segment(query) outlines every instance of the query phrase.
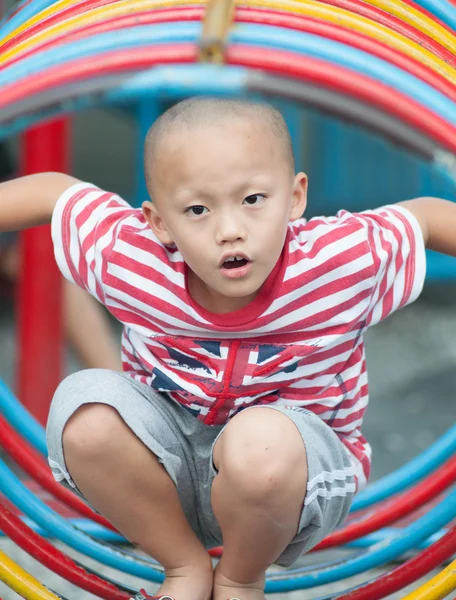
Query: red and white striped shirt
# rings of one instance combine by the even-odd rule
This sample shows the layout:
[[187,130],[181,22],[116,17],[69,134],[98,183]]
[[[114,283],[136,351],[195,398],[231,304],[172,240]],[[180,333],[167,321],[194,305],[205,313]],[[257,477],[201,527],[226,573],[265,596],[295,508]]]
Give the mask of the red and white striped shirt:
[[170,395],[207,424],[222,424],[243,408],[254,405],[274,404],[313,411],[334,430],[351,454],[359,489],[365,485],[370,471],[370,447],[360,431],[368,400],[368,389],[363,334],[365,330],[416,298],[422,289],[425,273],[425,254],[421,230],[413,215],[403,207],[391,206],[355,214],[343,211],[330,218],[300,219],[290,223],[282,255],[258,295],[248,306],[228,314],[211,313],[194,302],[187,290],[187,267],[177,248],[161,245],[141,213],[116,195],[81,182],[69,188],[58,201],[54,213],[52,227],[56,258],[64,277],[91,292],[124,326],[122,341],[123,368],[131,377]]

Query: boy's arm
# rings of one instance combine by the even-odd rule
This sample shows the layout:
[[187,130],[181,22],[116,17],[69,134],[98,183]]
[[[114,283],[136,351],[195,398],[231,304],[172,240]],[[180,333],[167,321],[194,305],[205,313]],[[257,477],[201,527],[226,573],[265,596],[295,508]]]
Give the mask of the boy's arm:
[[423,197],[399,203],[399,205],[409,210],[416,218],[422,230],[425,246],[430,249],[452,256],[456,256],[456,203],[438,198],[428,197]]
[[39,225],[50,223],[54,208],[58,199],[64,191],[74,184],[80,181],[66,174],[50,172],[26,176],[0,183],[0,231],[15,231]]

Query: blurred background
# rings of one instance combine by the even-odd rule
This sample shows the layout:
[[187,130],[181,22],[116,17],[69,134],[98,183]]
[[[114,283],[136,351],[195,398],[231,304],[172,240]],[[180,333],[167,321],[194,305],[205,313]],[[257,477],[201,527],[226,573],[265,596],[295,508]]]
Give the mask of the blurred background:
[[[427,279],[422,295],[414,304],[401,310],[368,332],[366,339],[370,392],[370,402],[364,424],[364,432],[373,447],[372,481],[378,479],[403,465],[430,445],[456,421],[456,261],[430,255]],[[309,206],[307,216],[335,214],[341,208],[356,211],[376,207],[421,195],[434,195],[456,200],[454,182],[381,137],[354,125],[326,117],[314,110],[276,102],[290,124],[298,168],[307,172],[309,179]],[[140,156],[145,125],[132,110],[89,110],[71,117],[70,172],[76,177],[117,193],[135,205],[146,198]],[[4,236],[0,240],[0,378],[18,394],[18,374],[20,367],[18,336],[18,288],[16,282],[20,272],[18,239]],[[91,347],[106,348],[102,359],[118,361],[120,341],[120,326],[98,305],[95,315],[101,334],[92,336]],[[0,145],[0,179],[20,173],[23,163],[21,139],[12,139]],[[65,342],[64,375],[93,364],[94,356],[88,356],[69,334]],[[2,8],[9,9],[14,2],[5,0]],[[73,315],[84,309],[83,299]],[[0,594],[6,600],[15,596],[6,596],[0,585]],[[56,294],[49,288],[49,301]],[[41,274],[47,266],[39,264]],[[12,247],[15,255],[11,260]]]

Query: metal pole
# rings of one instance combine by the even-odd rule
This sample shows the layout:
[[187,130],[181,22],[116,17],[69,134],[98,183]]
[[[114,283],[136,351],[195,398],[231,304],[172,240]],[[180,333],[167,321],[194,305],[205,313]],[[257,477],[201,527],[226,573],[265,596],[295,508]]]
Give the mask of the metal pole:
[[[45,425],[52,396],[62,377],[62,360],[63,356],[62,329],[61,277],[55,261],[49,225],[31,229],[21,234],[22,273],[18,301],[18,341],[19,345],[17,371],[19,398],[24,405],[41,423]],[[60,119],[48,124],[31,129],[24,136],[23,140],[21,169],[24,175],[48,171],[69,172],[69,120]]]

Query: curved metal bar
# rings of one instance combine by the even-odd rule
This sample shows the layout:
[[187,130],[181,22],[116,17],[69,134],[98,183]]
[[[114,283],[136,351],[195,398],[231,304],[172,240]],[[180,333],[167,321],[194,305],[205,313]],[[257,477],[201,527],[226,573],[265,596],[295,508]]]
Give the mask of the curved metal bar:
[[59,597],[45,587],[36,579],[12,560],[5,553],[0,550],[0,581],[2,581],[9,587],[23,598],[31,600],[59,600]]
[[442,600],[447,597],[452,592],[456,590],[456,559],[447,567],[429,581],[422,585],[419,589],[404,597],[403,600]]
[[[384,27],[376,32],[375,23],[365,19],[370,23],[370,27],[358,28],[360,33],[371,36],[413,56],[440,73],[450,81],[455,77],[455,69],[451,67],[451,55],[445,59],[439,58],[423,48],[424,40],[421,44],[398,35],[394,36],[389,31],[389,37],[385,36],[388,30]],[[66,46],[66,37],[81,23],[94,23],[92,13],[88,12],[77,16],[72,19],[45,30],[40,34],[18,45],[19,52],[21,47],[27,49],[30,45],[37,44],[37,51],[40,47],[39,41],[43,39],[43,43],[54,35],[58,36],[56,42],[60,39],[60,46]],[[334,20],[332,14],[328,15],[323,11],[319,17],[330,23],[334,21],[339,26],[344,26],[342,17],[349,15],[353,20],[354,16],[346,11],[341,11],[333,7],[327,6],[335,11]],[[107,13],[113,16],[123,14],[116,3]],[[4,57],[6,63],[16,51],[14,45],[14,51],[6,51]],[[98,9],[99,19],[103,20],[107,18],[102,10]],[[254,6],[261,6],[265,4],[265,0],[255,0]],[[265,5],[269,8],[274,7],[274,0]],[[337,21],[339,14],[342,20],[340,25]],[[304,10],[296,11],[300,14],[305,14]],[[41,56],[44,51],[39,51]],[[317,17],[320,12],[316,11]],[[294,11],[290,11],[291,16]],[[183,37],[180,41],[184,41]]]
[[56,481],[53,476],[45,459],[39,455],[30,446],[26,439],[19,435],[15,429],[13,429],[0,413],[0,445],[5,451],[24,472],[50,494],[81,515],[89,518],[106,528],[116,531],[114,527],[103,517],[99,514],[95,512],[77,495],[67,488]]
[[448,533],[423,552],[415,556],[388,572],[383,574],[379,577],[355,587],[331,598],[321,598],[317,600],[380,600],[403,588],[413,582],[422,577],[433,569],[438,567],[446,560],[452,556],[456,549],[456,529],[454,526]]
[[22,436],[26,438],[33,447],[44,456],[47,456],[47,448],[44,428],[25,408],[14,396],[4,382],[0,378],[0,411],[10,425],[20,432]]
[[[364,103],[311,84],[281,77],[256,74],[253,70],[248,76],[248,88],[253,93],[280,96],[314,107],[324,112],[361,125],[389,139],[394,143],[432,162],[438,150],[438,145],[412,128],[404,124],[398,119]],[[122,84],[122,80],[127,83],[129,76],[124,74],[106,77],[54,88],[38,96],[29,96],[24,101],[16,103],[3,111],[1,120],[11,124],[6,127],[10,134],[16,133],[46,117],[58,115],[61,111],[68,111],[70,101],[72,112],[99,105],[109,104],[102,94],[111,92],[113,87]],[[0,136],[5,128],[0,125]],[[28,120],[21,116],[31,114]],[[123,102],[119,97],[116,102]]]
[[[366,34],[389,45],[399,46],[432,61],[432,54],[442,59],[450,65],[455,65],[454,55],[430,36],[428,28],[419,21],[415,23],[415,27],[372,5],[358,0],[327,0],[323,3],[317,3],[312,0],[302,0],[298,3],[290,0],[249,0],[248,8],[261,7],[280,12],[287,11],[290,16],[300,14],[308,18],[319,18],[329,23],[354,30],[358,33]],[[159,3],[145,0],[86,0],[75,5],[74,2],[59,3],[56,8],[42,14],[4,40],[5,47],[9,47],[17,40],[14,46],[19,52],[26,47],[36,45],[52,37],[59,36],[63,38],[85,22],[101,22],[113,17],[147,10],[152,14],[158,9],[205,5],[207,0],[163,0]],[[450,32],[444,30],[444,34],[452,36]]]
[[0,502],[0,527],[16,544],[46,567],[79,587],[107,600],[128,600],[131,595],[102,579],[88,572],[77,564],[68,556],[56,548],[49,542],[34,532],[15,515],[10,512]]
[[[443,463],[452,457],[456,450],[456,424],[434,443],[411,461],[393,473],[384,477],[376,482],[371,484],[355,497],[352,507],[352,512],[365,509],[409,487],[434,471]],[[14,397],[2,381],[0,379],[0,409],[9,423],[26,439],[30,429],[30,422],[38,428],[40,443],[38,449],[35,445],[36,439],[30,441],[31,445],[40,451],[42,441],[45,445],[45,439],[43,427],[37,424],[31,415]],[[46,446],[43,453],[47,454]]]
[[456,455],[453,455],[450,459],[419,483],[399,497],[395,497],[391,501],[385,500],[382,505],[359,520],[348,524],[331,534],[314,549],[321,550],[343,544],[372,532],[383,529],[387,525],[396,522],[408,515],[413,515],[419,509],[450,487],[456,479]]
[[[399,556],[425,539],[452,520],[456,514],[456,490],[425,515],[404,530],[387,544],[378,544],[369,551],[342,564],[322,570],[297,578],[280,581],[271,576],[266,585],[266,592],[291,591],[289,590],[317,586],[351,576],[389,561]],[[154,581],[161,581],[164,575],[149,564],[142,563],[139,557],[134,559],[97,542],[71,527],[67,522],[52,511],[33,495],[0,460],[0,491],[31,518],[62,541],[74,548],[104,563],[132,574]]]
[[[1,29],[1,33],[4,37],[0,39],[0,45],[8,39],[12,37],[17,33],[24,30],[29,27],[34,23],[44,18],[53,12],[53,5],[55,5],[55,0],[33,0],[33,2],[28,3],[24,2],[24,7],[6,22],[0,22]],[[61,8],[63,4],[74,3],[78,0],[64,0],[58,4],[60,4],[59,8]]]
[[[383,82],[429,108],[456,126],[456,113],[453,102],[434,89],[407,72],[364,52],[340,43],[317,36],[275,27],[268,27],[260,25],[247,25],[239,24],[230,36],[230,42],[254,46],[257,45],[300,53],[330,62]],[[50,50],[5,69],[0,75],[0,86],[15,85],[23,78],[32,73],[37,74],[51,67],[63,66],[72,60],[86,58],[106,52],[137,47],[146,44],[174,43],[185,42],[196,43],[201,30],[200,23],[172,23],[165,28],[156,25],[140,26],[128,30],[120,37],[113,32],[106,33],[89,40],[81,40],[67,46],[60,47],[57,61],[54,51]]]
[[[300,14],[287,14],[265,9],[248,9],[238,8],[236,12],[236,21],[242,23],[252,23],[278,26],[314,34],[343,43],[367,52],[404,70],[424,81],[456,102],[456,84],[433,71],[426,65],[398,48],[388,46],[376,39],[360,32],[356,32],[325,20]],[[64,43],[110,31],[121,31],[134,25],[158,23],[169,23],[177,21],[200,21],[204,13],[201,7],[189,7],[185,7],[157,9],[153,11],[115,16],[99,22],[91,17],[89,24],[70,29],[64,34]],[[4,46],[2,62],[5,67],[30,55],[52,47],[57,48],[63,41],[62,36],[46,38],[42,43],[35,40],[38,36],[34,36],[35,45],[30,49],[24,49],[23,53],[18,50],[21,34],[14,45],[10,42]],[[23,33],[31,35],[29,29]],[[44,32],[49,32],[49,24]],[[40,28],[45,24],[39,24]]]
[[161,571],[151,566],[148,561],[143,561],[140,555],[134,558],[118,549],[114,550],[106,544],[97,541],[75,528],[63,518],[48,507],[26,488],[5,464],[0,459],[0,490],[7,498],[25,514],[58,539],[78,551],[107,565],[133,575],[157,582],[161,582],[164,577]]
[[380,543],[362,556],[349,560],[342,565],[335,568],[331,568],[300,577],[287,581],[276,581],[272,578],[267,581],[266,592],[273,593],[313,587],[337,581],[378,566],[398,557],[421,541],[425,539],[435,531],[434,527],[438,524],[439,529],[450,522],[456,515],[456,490],[447,496],[444,500],[422,517],[406,528],[395,538],[387,543]]
[[436,145],[429,138],[425,137],[398,119],[352,97],[342,95],[330,90],[308,83],[292,79],[259,73],[252,70],[248,77],[248,87],[251,92],[282,97],[316,108],[321,111],[350,122],[355,122],[374,132],[386,137],[394,143],[422,156],[428,160],[435,154]]
[[[91,520],[89,519],[76,517],[67,519],[75,528],[101,541],[105,541],[115,544],[120,544],[125,543],[125,539],[122,535],[110,530],[100,527]],[[27,517],[21,516],[21,519],[28,528],[43,538],[52,539],[52,534],[42,528]],[[0,538],[5,536],[4,532],[0,531]],[[378,539],[380,538],[374,537],[374,543],[380,540]],[[386,532],[385,537],[389,536],[388,532]],[[361,546],[364,547],[364,542]]]
[[[456,51],[456,39],[450,30],[444,27],[437,21],[415,6],[410,3],[406,3],[400,0],[367,0],[367,3],[372,5],[394,16],[418,29],[422,28],[427,31],[428,35],[453,53]],[[332,0],[323,0],[327,2]]]
[[[101,527],[89,519],[81,518],[70,518],[68,520],[74,527],[95,538],[101,541],[105,541],[111,544],[121,544],[125,543],[125,538],[119,534]],[[344,548],[364,549],[389,539],[400,533],[401,528],[387,527],[386,528],[343,545]],[[437,541],[448,532],[447,528],[437,532],[416,546],[416,550],[424,550]],[[52,538],[52,534],[46,531],[27,517],[20,518],[30,529],[44,538],[48,539]],[[300,573],[300,568],[288,569],[286,573]],[[0,538],[4,537],[4,533],[0,532]],[[151,562],[156,562],[151,559]]]
[[456,424],[452,427],[422,453],[394,472],[371,484],[356,497],[352,505],[352,511],[362,510],[403,490],[433,471],[446,460],[452,457],[456,452]]
[[438,111],[445,110],[439,114],[456,124],[455,104],[442,95],[436,96],[429,93],[430,88],[420,81],[411,75],[378,58],[359,50],[340,43],[310,34],[306,34],[277,27],[258,25],[238,25],[236,30],[232,32],[231,39],[233,43],[237,43],[255,46],[264,46],[291,51],[321,59],[344,67],[384,83],[416,100],[430,107],[432,101],[440,104]]
[[447,0],[414,0],[414,2],[434,15],[454,31],[456,30],[456,6]]

